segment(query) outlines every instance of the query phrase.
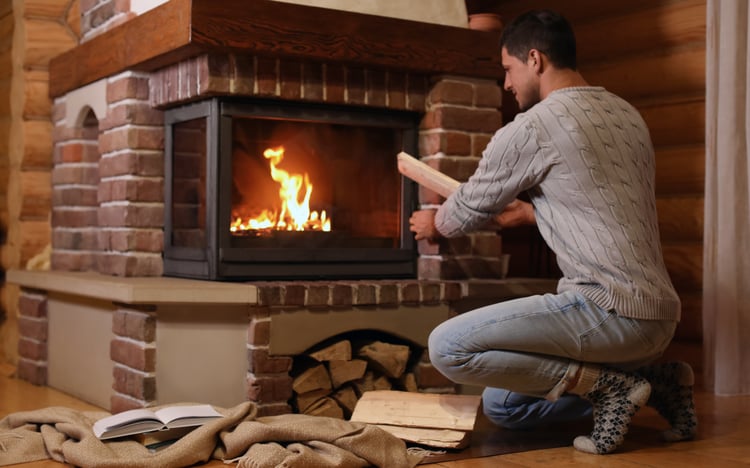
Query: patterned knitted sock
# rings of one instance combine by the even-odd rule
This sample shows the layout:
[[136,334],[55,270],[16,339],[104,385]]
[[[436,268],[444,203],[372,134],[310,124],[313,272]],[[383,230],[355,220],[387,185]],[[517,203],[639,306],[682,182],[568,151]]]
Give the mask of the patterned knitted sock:
[[592,433],[588,436],[580,436],[575,438],[574,447],[581,451],[594,454],[604,454],[612,452],[621,445],[628,430],[632,416],[647,402],[651,389],[649,382],[638,375],[612,369],[604,368],[592,389],[582,396],[591,402],[593,408],[594,426]]
[[697,429],[697,419],[693,397],[694,374],[691,368],[687,363],[678,361],[651,365],[640,368],[637,372],[651,383],[653,391],[647,404],[655,408],[670,424],[671,428],[662,432],[662,437],[665,441],[674,442],[691,439],[695,436]]

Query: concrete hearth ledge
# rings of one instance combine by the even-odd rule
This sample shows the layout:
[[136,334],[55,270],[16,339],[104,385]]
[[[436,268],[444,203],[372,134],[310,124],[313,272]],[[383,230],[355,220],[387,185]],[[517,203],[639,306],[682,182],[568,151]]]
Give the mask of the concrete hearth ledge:
[[6,277],[6,282],[29,288],[87,297],[129,304],[203,303],[220,304],[249,304],[253,305],[258,303],[258,288],[252,284],[242,283],[228,283],[166,277],[114,277],[91,272],[73,272],[9,270]]

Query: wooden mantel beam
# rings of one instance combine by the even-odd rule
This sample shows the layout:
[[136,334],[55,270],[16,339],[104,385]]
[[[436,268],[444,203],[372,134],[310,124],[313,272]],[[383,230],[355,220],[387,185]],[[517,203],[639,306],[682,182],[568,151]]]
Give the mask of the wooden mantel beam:
[[496,34],[461,28],[264,0],[171,0],[162,5],[93,38],[53,59],[50,64],[50,94],[53,98],[102,78],[127,70],[152,71],[202,53],[213,52],[228,52],[345,64],[435,74],[454,74],[471,77],[500,79],[502,72]]

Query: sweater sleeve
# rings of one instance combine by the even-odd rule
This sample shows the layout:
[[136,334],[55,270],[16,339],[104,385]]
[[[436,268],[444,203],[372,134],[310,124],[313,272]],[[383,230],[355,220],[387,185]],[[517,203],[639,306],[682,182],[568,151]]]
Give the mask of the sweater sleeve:
[[538,143],[532,121],[523,114],[519,114],[513,121],[497,131],[484,151],[476,172],[450,196],[446,200],[437,211],[435,221],[436,228],[444,237],[459,237],[481,228],[490,218],[499,213],[522,192],[536,185],[542,180],[545,170],[541,149]]

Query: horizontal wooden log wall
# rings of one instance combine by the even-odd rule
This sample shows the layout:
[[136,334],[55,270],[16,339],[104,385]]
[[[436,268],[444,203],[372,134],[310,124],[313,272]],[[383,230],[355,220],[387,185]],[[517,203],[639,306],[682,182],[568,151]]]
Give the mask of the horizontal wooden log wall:
[[5,320],[0,319],[0,362],[16,363],[18,356],[18,338],[16,312],[19,288],[4,283],[4,272],[12,268],[22,267],[50,243],[49,217],[51,200],[52,136],[51,101],[48,95],[48,65],[51,58],[77,45],[80,18],[78,0],[25,0],[1,2],[0,7],[0,247],[2,252],[0,266],[0,306],[5,312]]
[[608,2],[593,0],[560,1],[556,0],[510,0],[494,3],[492,8],[503,16],[505,23],[528,9],[547,8],[559,11],[571,21],[576,32],[579,54],[579,67],[590,84],[601,85],[630,101],[638,108],[649,126],[656,151],[656,180],[657,204],[662,245],[668,269],[683,303],[682,321],[667,355],[689,361],[699,374],[702,368],[702,272],[704,177],[706,1],[699,0],[619,0]]

